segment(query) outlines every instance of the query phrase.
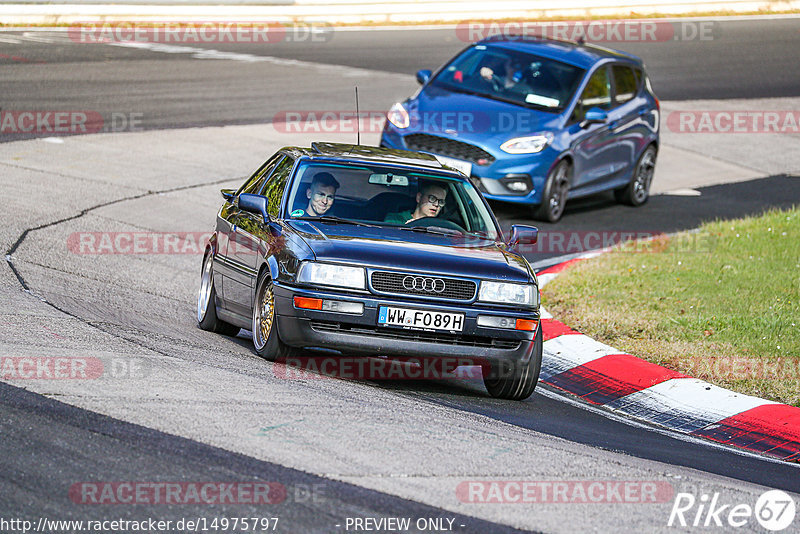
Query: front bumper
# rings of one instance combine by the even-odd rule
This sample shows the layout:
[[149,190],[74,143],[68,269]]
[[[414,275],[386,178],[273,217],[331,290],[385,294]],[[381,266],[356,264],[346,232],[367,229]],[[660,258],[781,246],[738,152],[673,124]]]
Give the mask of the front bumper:
[[[274,289],[278,334],[284,343],[297,347],[334,349],[346,354],[373,356],[445,357],[473,358],[477,361],[502,361],[527,362],[531,357],[535,332],[483,327],[477,325],[477,315],[494,315],[539,321],[538,312],[469,305],[436,303],[391,297],[302,288],[275,283]],[[460,334],[442,333],[382,326],[377,326],[378,308],[383,305],[465,314],[464,329]],[[328,299],[363,303],[364,311],[359,315],[295,308],[294,296]]]
[[[548,174],[552,166],[558,157],[558,152],[549,146],[540,153],[517,155],[512,155],[492,150],[485,146],[481,146],[482,150],[487,150],[496,158],[494,162],[488,165],[484,166],[473,163],[471,177],[473,182],[479,179],[481,192],[487,199],[519,204],[539,204]],[[403,135],[394,127],[387,123],[381,138],[381,146],[398,149],[409,150],[404,140],[404,136],[416,133],[429,133],[421,131],[403,130]],[[502,182],[506,178],[523,176],[527,175],[530,188],[527,192],[522,194],[510,191]]]

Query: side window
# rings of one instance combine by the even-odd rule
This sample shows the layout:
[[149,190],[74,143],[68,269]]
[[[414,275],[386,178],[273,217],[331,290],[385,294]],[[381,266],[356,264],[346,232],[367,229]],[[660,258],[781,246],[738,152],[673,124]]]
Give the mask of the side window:
[[583,121],[586,111],[591,108],[596,107],[605,110],[610,109],[611,103],[610,82],[607,67],[601,67],[590,78],[575,108],[572,119],[578,122]]
[[617,105],[623,104],[633,99],[638,91],[637,77],[634,71],[631,67],[620,65],[613,65],[613,71],[615,90],[615,100]]
[[258,194],[272,171],[283,156],[282,154],[276,154],[269,159],[265,164],[254,173],[251,177],[237,192],[237,196],[243,193],[254,194]]
[[273,217],[279,216],[281,202],[287,182],[294,164],[294,160],[287,156],[280,162],[264,188],[262,195],[267,197],[268,201],[268,213]]

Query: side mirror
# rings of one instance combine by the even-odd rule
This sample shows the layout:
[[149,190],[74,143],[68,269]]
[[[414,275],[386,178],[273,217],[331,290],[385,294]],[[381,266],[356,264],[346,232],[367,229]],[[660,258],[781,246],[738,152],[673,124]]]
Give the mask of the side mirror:
[[596,107],[592,107],[587,111],[581,124],[582,129],[583,128],[591,124],[603,124],[607,122],[608,118],[606,111]]
[[262,215],[264,222],[270,222],[270,217],[267,211],[267,198],[259,195],[249,194],[240,194],[238,205],[241,210],[260,215]]
[[220,191],[223,198],[227,201],[231,201],[235,195],[236,191],[235,189],[223,189]]
[[416,72],[416,79],[419,84],[424,85],[429,81],[432,74],[432,71],[428,69],[423,69]]
[[511,230],[511,234],[507,244],[510,249],[514,249],[518,246],[523,245],[532,245],[536,243],[538,239],[538,228],[532,226],[522,225],[512,225]]

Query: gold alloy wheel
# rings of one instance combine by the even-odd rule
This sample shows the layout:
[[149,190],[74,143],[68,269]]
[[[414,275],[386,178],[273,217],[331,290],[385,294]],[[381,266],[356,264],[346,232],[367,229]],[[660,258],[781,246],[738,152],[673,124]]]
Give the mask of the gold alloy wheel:
[[274,294],[271,282],[264,281],[265,285],[256,309],[255,326],[258,330],[258,346],[262,347],[266,344],[272,329],[274,318]]

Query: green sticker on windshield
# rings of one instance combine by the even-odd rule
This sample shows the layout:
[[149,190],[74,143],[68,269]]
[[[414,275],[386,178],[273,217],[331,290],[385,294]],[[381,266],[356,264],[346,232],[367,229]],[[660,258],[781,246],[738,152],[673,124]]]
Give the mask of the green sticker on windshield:
[[304,215],[305,211],[302,209],[297,209],[291,212],[291,216],[295,217]]

